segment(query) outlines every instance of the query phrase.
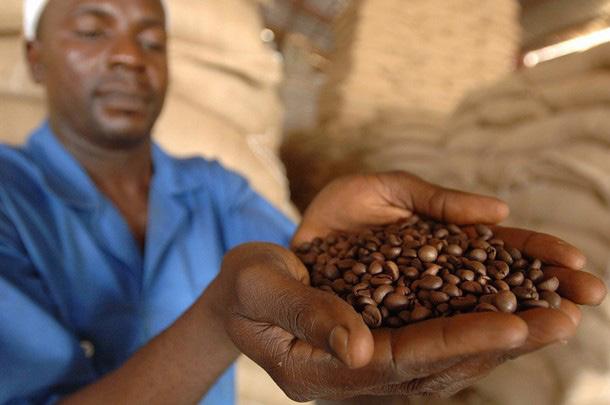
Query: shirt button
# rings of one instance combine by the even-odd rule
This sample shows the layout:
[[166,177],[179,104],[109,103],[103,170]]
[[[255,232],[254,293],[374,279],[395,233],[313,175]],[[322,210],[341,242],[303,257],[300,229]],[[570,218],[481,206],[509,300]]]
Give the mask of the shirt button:
[[94,356],[95,352],[95,348],[92,342],[87,340],[81,340],[80,343],[81,348],[83,351],[86,358],[91,358]]

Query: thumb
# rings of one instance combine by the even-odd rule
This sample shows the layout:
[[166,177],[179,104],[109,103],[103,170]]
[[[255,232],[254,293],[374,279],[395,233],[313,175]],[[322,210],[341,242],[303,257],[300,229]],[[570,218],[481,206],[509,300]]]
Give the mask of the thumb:
[[[373,355],[374,345],[372,333],[362,319],[348,303],[329,293],[310,287],[308,274],[306,269],[295,255],[277,246],[265,244],[255,244],[261,250],[259,264],[240,271],[236,292],[240,302],[239,308],[241,315],[256,322],[261,322],[280,327],[297,338],[308,343],[315,348],[321,349],[332,354],[350,368],[358,368],[368,364]],[[249,254],[253,254],[252,246],[248,246]]]

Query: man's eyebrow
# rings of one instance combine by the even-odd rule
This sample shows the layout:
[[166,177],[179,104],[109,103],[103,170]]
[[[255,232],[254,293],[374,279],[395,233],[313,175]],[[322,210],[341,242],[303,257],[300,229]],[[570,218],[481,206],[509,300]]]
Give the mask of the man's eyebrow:
[[111,8],[100,4],[92,3],[83,4],[76,8],[71,14],[76,17],[82,15],[92,15],[100,17],[107,17],[113,15]]

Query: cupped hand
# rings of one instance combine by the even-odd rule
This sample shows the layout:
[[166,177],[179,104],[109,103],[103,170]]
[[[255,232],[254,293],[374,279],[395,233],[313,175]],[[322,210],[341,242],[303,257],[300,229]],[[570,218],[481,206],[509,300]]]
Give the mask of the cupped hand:
[[[529,256],[538,257],[551,266],[545,271],[548,277],[557,276],[561,282],[560,292],[565,298],[560,309],[534,309],[516,315],[497,313],[474,313],[430,320],[397,329],[382,329],[371,332],[351,306],[337,297],[309,287],[309,277],[306,269],[292,253],[272,245],[258,244],[241,247],[227,256],[223,268],[240,268],[240,272],[226,271],[234,298],[228,306],[227,329],[238,347],[267,371],[287,394],[294,399],[332,398],[337,399],[361,395],[409,395],[427,393],[449,395],[473,383],[502,362],[572,336],[581,318],[576,304],[599,304],[605,295],[605,286],[600,280],[581,270],[585,261],[581,251],[551,236],[513,228],[493,227],[497,236]],[[335,231],[350,231],[392,222],[416,214],[459,225],[479,223],[497,224],[508,215],[508,207],[498,199],[465,193],[436,186],[403,172],[348,177],[333,182],[316,197],[305,213],[302,223],[293,239],[293,246]]]

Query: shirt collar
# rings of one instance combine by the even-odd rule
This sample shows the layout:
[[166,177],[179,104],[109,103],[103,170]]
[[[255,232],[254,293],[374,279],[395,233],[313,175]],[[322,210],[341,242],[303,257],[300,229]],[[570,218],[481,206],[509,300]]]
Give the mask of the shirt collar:
[[[92,209],[101,205],[105,198],[95,185],[80,163],[70,154],[56,137],[47,120],[30,136],[25,147],[42,171],[47,185],[59,197],[72,206],[85,209]],[[152,154],[154,173],[151,185],[156,191],[165,194],[176,195],[191,191],[203,185],[205,180],[201,174],[193,171],[197,159],[189,159],[181,160],[173,158],[167,154],[157,145],[153,143]]]

